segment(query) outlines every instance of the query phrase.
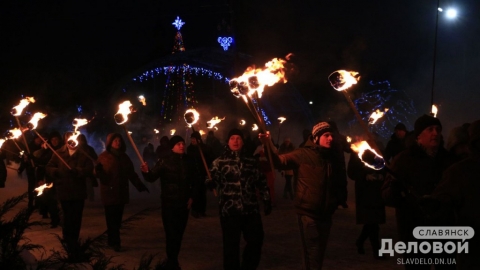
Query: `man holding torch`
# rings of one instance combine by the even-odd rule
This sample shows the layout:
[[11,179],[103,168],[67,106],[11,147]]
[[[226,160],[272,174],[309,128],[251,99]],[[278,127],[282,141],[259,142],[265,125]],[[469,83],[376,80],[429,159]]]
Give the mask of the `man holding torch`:
[[56,151],[57,155],[54,154],[46,166],[46,173],[54,179],[54,186],[56,189],[57,197],[60,202],[63,213],[63,221],[62,230],[63,238],[66,243],[68,250],[73,252],[80,247],[78,242],[81,226],[85,199],[87,198],[86,189],[86,177],[93,173],[93,163],[87,156],[78,151],[78,145],[74,143],[69,143],[69,139],[73,136],[73,132],[66,132],[64,136],[65,145]]
[[[230,131],[228,135],[228,147],[222,155],[213,161],[211,173],[213,179],[207,181],[207,186],[212,189],[216,188],[218,192],[220,220],[223,236],[223,263],[224,269],[256,269],[259,265],[264,236],[264,232],[257,199],[257,191],[259,191],[261,198],[264,202],[264,211],[265,215],[269,215],[272,209],[269,190],[267,184],[265,175],[259,171],[259,163],[255,158],[247,156],[245,152],[244,145],[243,132],[235,128]],[[246,242],[242,262],[240,262],[240,241],[242,232]]]
[[[332,216],[341,200],[345,197],[346,191],[346,179],[338,175],[339,169],[334,159],[333,146],[333,136],[334,129],[326,122],[320,122],[313,127],[310,139],[306,141],[304,146],[285,154],[271,153],[274,163],[278,169],[296,169],[298,173],[297,185],[295,191],[294,205],[296,209],[301,236],[303,251],[303,269],[321,269],[323,262],[332,222]],[[259,135],[260,140],[264,143],[271,143],[268,133]]]

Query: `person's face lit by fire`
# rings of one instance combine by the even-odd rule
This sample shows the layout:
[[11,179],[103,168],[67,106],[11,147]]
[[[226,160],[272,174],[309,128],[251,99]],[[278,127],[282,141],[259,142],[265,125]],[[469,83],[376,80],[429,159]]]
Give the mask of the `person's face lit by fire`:
[[243,142],[242,138],[238,135],[232,135],[229,139],[228,144],[229,148],[233,151],[238,151],[242,149],[244,143]]
[[117,150],[120,149],[121,145],[121,139],[117,137],[118,138],[115,138],[112,142],[111,146],[112,148]]
[[319,139],[319,145],[322,147],[326,148],[330,148],[333,140],[333,134],[330,132],[326,132],[322,134]]
[[172,149],[173,152],[179,154],[184,154],[185,143],[183,141],[179,141],[181,142],[176,143]]
[[434,148],[439,147],[442,137],[442,128],[438,125],[431,125],[422,131],[417,137],[417,142],[422,146],[426,148]]

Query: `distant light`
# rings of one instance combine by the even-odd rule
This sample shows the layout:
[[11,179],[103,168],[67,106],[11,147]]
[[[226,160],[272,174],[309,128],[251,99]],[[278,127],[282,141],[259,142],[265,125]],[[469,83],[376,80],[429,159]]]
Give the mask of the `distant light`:
[[446,14],[447,18],[452,19],[456,18],[457,16],[457,10],[452,8],[449,8],[446,12]]
[[181,28],[185,23],[186,22],[182,22],[182,21],[179,17],[178,15],[176,19],[174,22],[174,23],[171,24],[174,25],[177,30],[180,30]]
[[229,49],[228,48],[233,42],[233,38],[231,37],[218,37],[217,42],[218,40],[218,43],[222,46],[225,51]]
[[312,105],[313,103],[313,101],[309,101],[309,104]]
[[441,12],[443,12],[443,9],[439,7],[438,6],[438,11]]

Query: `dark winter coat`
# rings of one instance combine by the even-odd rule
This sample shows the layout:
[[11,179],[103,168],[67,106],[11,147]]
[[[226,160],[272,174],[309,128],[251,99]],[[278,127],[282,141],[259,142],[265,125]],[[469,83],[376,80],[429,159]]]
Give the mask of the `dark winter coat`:
[[448,213],[445,213],[444,218],[439,224],[430,224],[430,221],[426,220],[420,204],[420,198],[425,195],[430,195],[436,187],[441,181],[442,174],[451,164],[451,159],[445,149],[442,146],[434,157],[428,155],[418,144],[414,144],[408,149],[400,153],[394,160],[391,167],[391,172],[387,174],[386,180],[382,188],[382,196],[387,205],[394,206],[396,210],[397,225],[402,233],[411,234],[413,227],[424,225],[450,225],[452,216]]
[[355,181],[355,192],[356,214],[356,224],[381,224],[385,223],[386,216],[385,211],[385,206],[381,194],[381,188],[383,184],[385,175],[386,174],[384,170],[374,170],[365,166],[360,159],[357,154],[353,153],[350,157],[347,170],[348,176],[351,180]]
[[[96,170],[96,175],[100,181],[100,192],[102,203],[105,205],[116,205],[129,203],[129,181],[135,186],[137,190],[141,191],[145,190],[145,187],[135,171],[133,163],[130,158],[125,152],[125,143],[122,137],[119,134],[114,133],[107,135],[106,146],[106,150],[99,155],[97,162],[101,164],[104,169]],[[121,139],[121,143],[122,147],[118,150],[113,149],[111,145],[113,141],[117,137]]]
[[259,204],[257,198],[257,191],[259,192],[262,200],[266,201],[270,201],[270,195],[265,176],[259,169],[259,164],[257,159],[251,156],[247,156],[246,152],[240,151],[231,151],[227,146],[225,152],[219,157],[213,161],[211,171],[212,181],[207,185],[216,187],[218,192],[220,216],[233,216],[254,214],[259,213]]
[[298,170],[298,178],[296,187],[294,204],[298,213],[316,218],[330,218],[339,204],[343,201],[346,196],[346,178],[339,176],[340,168],[333,163],[333,153],[331,149],[323,149],[308,139],[304,146],[286,154],[280,155],[273,154],[274,161],[277,167],[281,169],[285,169],[290,168]]
[[87,198],[86,187],[86,177],[93,173],[93,162],[89,159],[77,149],[71,157],[66,144],[56,151],[59,155],[71,168],[70,171],[63,162],[56,155],[52,155],[52,157],[46,166],[46,171],[48,175],[54,179],[53,185],[56,190],[58,200],[83,200]]
[[185,154],[178,154],[171,151],[169,154],[159,159],[154,167],[147,173],[142,173],[146,181],[150,182],[154,182],[158,179],[160,179],[161,187],[161,195],[162,209],[167,209],[171,210],[180,209],[186,209],[188,201],[192,196],[192,186],[194,177],[193,172],[194,165],[192,160]]
[[390,163],[393,158],[401,152],[405,150],[406,148],[406,140],[405,138],[401,139],[398,138],[395,133],[391,135],[391,139],[387,142],[387,145],[385,149],[385,153],[384,158],[387,163]]

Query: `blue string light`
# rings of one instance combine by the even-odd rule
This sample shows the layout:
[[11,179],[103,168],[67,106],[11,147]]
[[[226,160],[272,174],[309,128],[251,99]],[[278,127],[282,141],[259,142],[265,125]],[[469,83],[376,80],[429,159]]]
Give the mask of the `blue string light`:
[[186,73],[190,73],[197,76],[205,76],[209,77],[228,83],[229,79],[221,74],[208,69],[197,67],[192,67],[189,65],[184,65],[180,66],[171,66],[157,67],[146,71],[141,74],[143,75],[136,76],[131,80],[141,82],[147,81],[149,78],[153,78],[160,75],[166,75],[177,74],[180,72]]
[[224,51],[227,51],[229,47],[233,42],[233,38],[231,37],[218,37],[217,42],[218,40],[218,42],[221,46],[222,48],[223,46]]

